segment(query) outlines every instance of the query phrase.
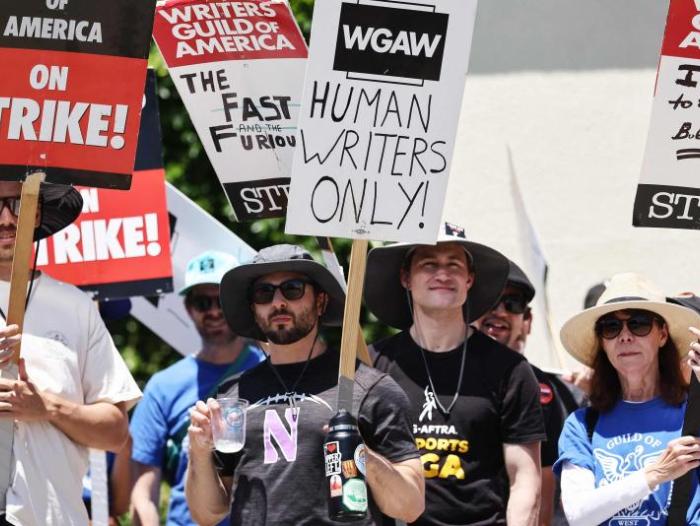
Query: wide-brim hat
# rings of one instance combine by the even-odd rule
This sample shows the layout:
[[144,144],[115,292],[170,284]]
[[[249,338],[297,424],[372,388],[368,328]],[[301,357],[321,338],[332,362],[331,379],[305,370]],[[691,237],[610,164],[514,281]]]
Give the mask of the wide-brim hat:
[[[420,246],[431,246],[409,243],[397,243],[372,249],[368,256],[364,293],[365,302],[370,311],[383,323],[399,329],[408,329],[413,323],[411,309],[408,303],[407,293],[400,280],[400,271],[408,253]],[[462,246],[468,254],[470,262],[470,269],[475,272],[475,280],[468,292],[464,308],[465,321],[471,322],[479,318],[491,309],[499,298],[506,283],[509,270],[509,260],[499,252],[487,246],[467,240],[464,229],[455,225],[445,224],[445,229],[439,236],[437,244],[456,243]]]
[[256,323],[249,299],[249,290],[254,281],[263,276],[277,272],[292,272],[304,274],[328,295],[328,303],[324,312],[320,319],[320,324],[328,326],[338,326],[342,324],[345,300],[345,292],[335,276],[323,265],[315,261],[307,251],[296,245],[281,244],[262,249],[250,263],[243,264],[227,272],[222,279],[220,287],[220,300],[225,319],[233,331],[238,335],[264,341],[267,339]]
[[603,315],[620,310],[637,309],[654,312],[664,319],[668,328],[669,335],[679,352],[679,358],[688,354],[690,343],[696,339],[687,329],[691,326],[700,327],[700,314],[684,306],[668,303],[665,294],[653,283],[641,275],[633,273],[622,273],[612,277],[595,305],[575,315],[564,324],[560,332],[561,341],[568,352],[580,362],[588,366],[592,366],[600,346],[595,331],[595,323]]
[[65,185],[49,183],[42,183],[40,187],[40,200],[41,204],[40,223],[35,230],[34,240],[45,239],[66,227],[75,221],[81,213],[83,206],[83,200],[80,192],[70,185]]

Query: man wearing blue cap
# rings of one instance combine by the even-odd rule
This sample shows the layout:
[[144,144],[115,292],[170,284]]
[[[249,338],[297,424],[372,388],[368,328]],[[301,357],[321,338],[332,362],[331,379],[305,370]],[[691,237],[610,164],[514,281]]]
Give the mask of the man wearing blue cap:
[[258,348],[232,332],[224,318],[219,301],[219,285],[224,273],[238,265],[238,261],[229,254],[208,250],[191,260],[186,268],[185,285],[178,293],[184,297],[185,307],[202,340],[202,348],[195,354],[184,358],[152,377],[145,388],[143,401],[136,408],[131,424],[133,443],[132,461],[135,469],[135,481],[132,497],[134,512],[142,525],[160,525],[160,516],[158,507],[160,482],[163,477],[172,484],[166,525],[194,525],[184,494],[184,476],[187,463],[185,443],[189,424],[189,409],[200,399],[213,395],[224,378],[243,371],[259,363],[263,356]]

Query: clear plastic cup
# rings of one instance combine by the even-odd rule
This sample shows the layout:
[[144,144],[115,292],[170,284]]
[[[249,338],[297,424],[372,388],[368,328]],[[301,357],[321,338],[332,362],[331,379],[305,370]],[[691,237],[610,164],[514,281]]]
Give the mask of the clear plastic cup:
[[243,447],[245,443],[246,427],[246,413],[249,403],[247,400],[236,398],[221,398],[217,399],[220,409],[212,412],[211,426],[215,449],[223,453],[234,453],[240,451]]

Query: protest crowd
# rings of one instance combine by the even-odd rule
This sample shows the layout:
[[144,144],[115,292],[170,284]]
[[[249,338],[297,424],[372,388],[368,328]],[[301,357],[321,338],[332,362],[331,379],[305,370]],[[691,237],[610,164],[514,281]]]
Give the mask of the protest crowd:
[[[0,86],[0,331],[0,526],[193,526],[310,526],[348,524],[387,526],[700,526],[700,299],[697,278],[631,258],[587,286],[558,328],[552,322],[548,266],[520,192],[510,149],[506,151],[512,184],[503,197],[512,200],[518,226],[490,237],[472,235],[473,222],[497,220],[470,213],[463,201],[448,209],[453,185],[464,186],[453,156],[471,147],[458,132],[478,0],[315,0],[309,40],[287,1],[139,0],[28,0],[0,3],[0,54],[8,71]],[[693,118],[700,114],[700,1],[669,0],[649,134],[631,225],[658,228],[660,242],[668,229],[700,230],[690,205],[700,197],[693,164],[700,156]],[[227,227],[170,182],[158,99],[171,88],[177,92],[201,145],[196,155],[210,164],[233,220]],[[178,358],[138,383],[113,322],[131,316],[164,342]],[[346,263],[333,248],[335,238],[353,240]],[[159,92],[151,56],[172,79]],[[260,247],[245,243],[265,228],[275,230]],[[669,253],[669,266],[687,258],[696,269],[691,246],[686,254]],[[643,258],[663,256],[664,246],[646,246]]]

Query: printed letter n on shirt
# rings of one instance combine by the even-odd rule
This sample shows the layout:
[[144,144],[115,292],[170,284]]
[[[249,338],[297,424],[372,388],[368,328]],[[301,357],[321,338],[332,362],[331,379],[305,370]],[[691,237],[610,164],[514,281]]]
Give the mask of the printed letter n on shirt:
[[275,409],[269,409],[265,411],[264,424],[264,463],[269,464],[276,463],[279,459],[279,455],[277,449],[273,443],[273,437],[287,462],[292,462],[296,460],[297,454],[298,423],[300,410],[296,410],[296,416],[290,407],[285,410],[285,419],[289,426],[289,432]]

